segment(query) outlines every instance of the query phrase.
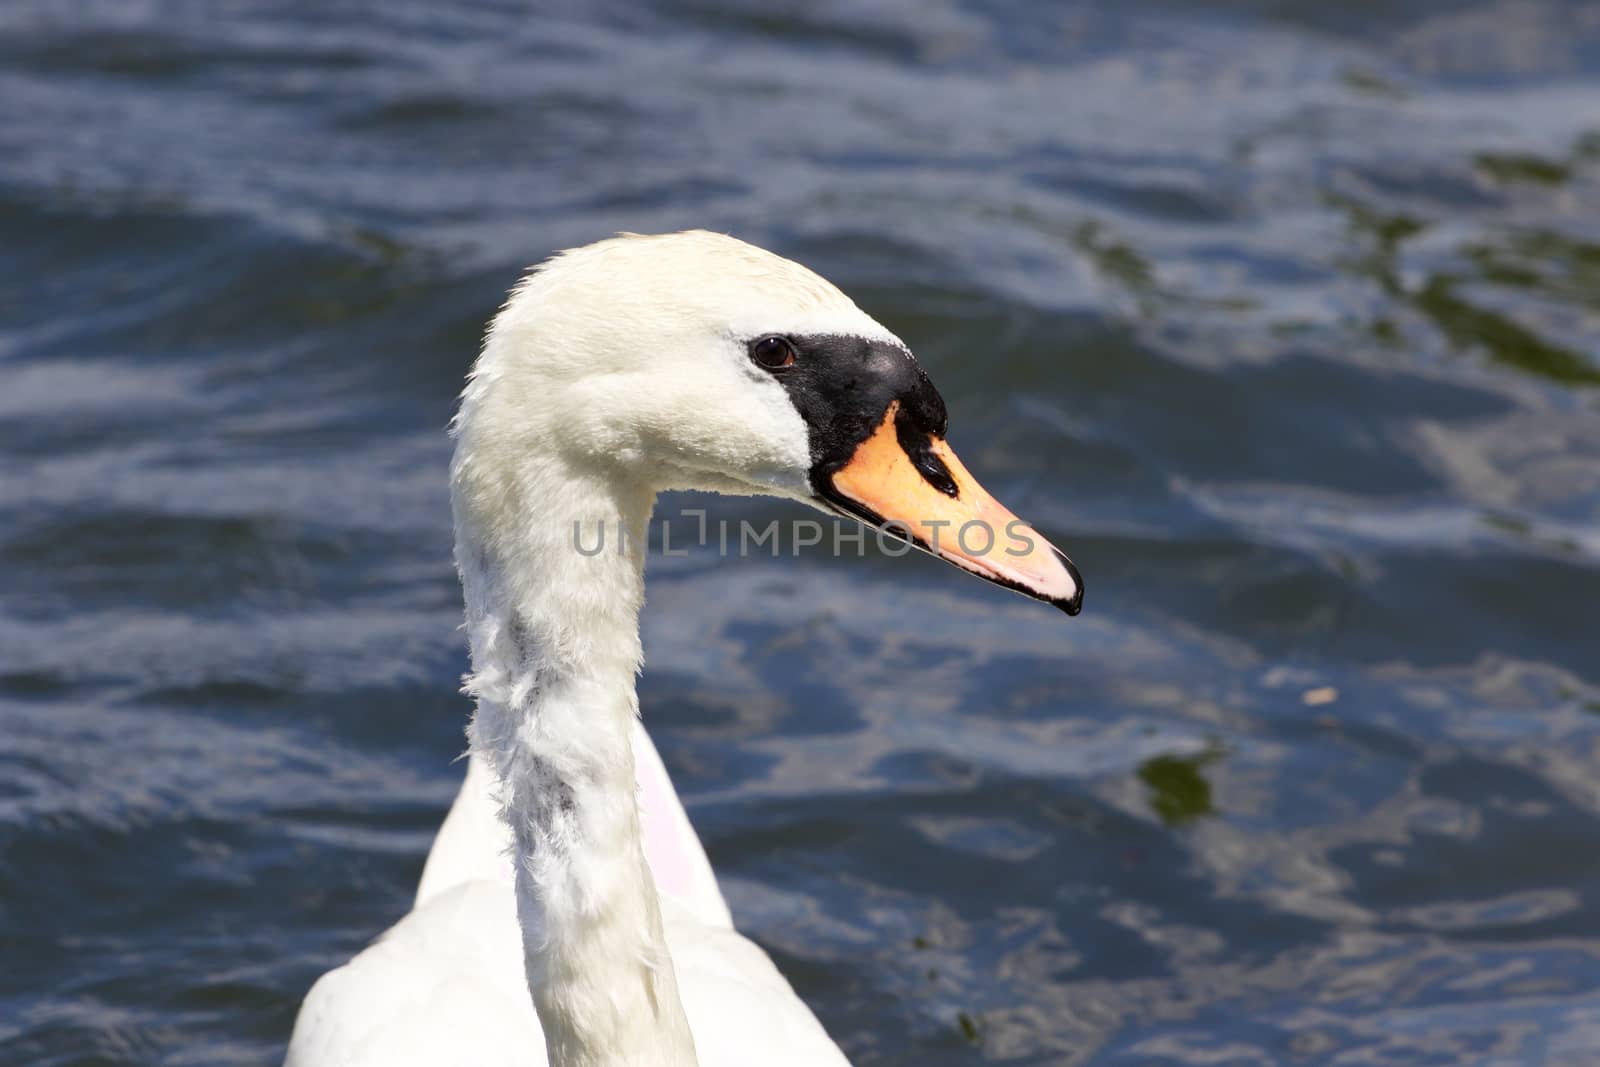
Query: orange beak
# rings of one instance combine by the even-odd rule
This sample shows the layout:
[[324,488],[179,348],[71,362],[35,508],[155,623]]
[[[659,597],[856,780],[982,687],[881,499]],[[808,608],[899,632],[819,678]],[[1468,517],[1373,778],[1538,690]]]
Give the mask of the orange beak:
[[987,580],[1060,607],[1071,616],[1080,613],[1083,597],[1083,580],[1069,559],[993,498],[967,470],[942,438],[930,436],[908,449],[895,425],[900,402],[894,401],[873,433],[858,445],[848,461],[831,475],[830,501],[853,516],[898,535],[922,549]]

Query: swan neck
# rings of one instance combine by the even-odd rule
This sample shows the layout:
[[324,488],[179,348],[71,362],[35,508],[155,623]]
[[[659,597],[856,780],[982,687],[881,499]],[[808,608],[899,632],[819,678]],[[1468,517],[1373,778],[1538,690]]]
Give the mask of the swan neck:
[[695,1055],[664,937],[659,899],[645,859],[636,792],[632,731],[638,705],[633,681],[641,661],[638,621],[652,491],[561,468],[554,460],[510,478],[484,479],[473,467],[471,440],[460,441],[453,472],[458,564],[466,597],[472,671],[467,684],[479,703],[470,732],[472,747],[499,776],[503,816],[512,830],[518,909],[529,989],[543,1029],[551,1067],[664,1064],[693,1067]]

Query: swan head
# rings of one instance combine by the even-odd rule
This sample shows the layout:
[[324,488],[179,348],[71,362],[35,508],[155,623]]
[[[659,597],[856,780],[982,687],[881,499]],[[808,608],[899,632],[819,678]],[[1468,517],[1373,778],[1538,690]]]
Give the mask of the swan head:
[[[521,469],[551,463],[646,492],[683,489],[785,497],[886,530],[978,576],[1077,614],[1082,604],[1083,582],[1069,559],[990,496],[948,447],[946,405],[906,345],[833,285],[799,264],[722,234],[691,231],[657,236],[624,235],[559,254],[533,270],[514,291],[491,325],[454,426],[480,479],[504,485]],[[455,482],[466,476],[458,444]]]

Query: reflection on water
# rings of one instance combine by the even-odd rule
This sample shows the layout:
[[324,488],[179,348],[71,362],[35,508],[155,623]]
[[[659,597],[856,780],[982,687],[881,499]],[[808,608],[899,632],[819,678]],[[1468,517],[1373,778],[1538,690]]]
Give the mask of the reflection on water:
[[[444,424],[484,322],[527,262],[619,229],[724,228],[817,266],[915,347],[950,403],[952,440],[987,485],[1074,555],[1092,592],[1073,621],[918,558],[717,558],[707,549],[652,559],[641,703],[738,915],[859,1063],[1592,1064],[1600,1055],[1600,683],[1594,655],[1600,552],[1600,20],[1593,5],[1552,1],[1165,4],[596,6],[540,15],[502,4],[60,6],[30,0],[0,12],[0,277],[0,441],[10,457],[0,521],[0,1059],[22,1063],[257,1063],[278,1058],[305,987],[403,913],[461,767],[459,592],[449,566]],[[664,500],[732,523],[794,516],[779,504],[694,497]]]
[[1205,766],[1219,757],[1219,753],[1208,751],[1196,756],[1184,757],[1164,755],[1147,760],[1139,766],[1138,776],[1150,789],[1149,805],[1167,826],[1175,827],[1214,812],[1211,787],[1204,774]]

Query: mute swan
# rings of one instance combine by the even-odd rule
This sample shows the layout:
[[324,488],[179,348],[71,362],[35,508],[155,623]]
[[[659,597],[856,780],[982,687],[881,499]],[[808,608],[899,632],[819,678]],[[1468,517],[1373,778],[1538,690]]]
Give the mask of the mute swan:
[[[800,265],[726,236],[697,231],[660,236],[625,235],[558,255],[525,277],[493,321],[459,404],[451,478],[456,563],[464,591],[476,710],[467,780],[430,854],[413,911],[355,959],[318,980],[304,1002],[287,1052],[290,1067],[543,1064],[553,1067],[842,1064],[846,1059],[761,950],[734,930],[704,853],[636,716],[646,525],[658,491],[683,488],[784,497],[899,532],[961,568],[1077,614],[1083,585],[1071,562],[985,493],[945,443],[946,406],[905,345],[829,283]],[[629,534],[622,550],[579,551],[574,535],[600,525]],[[976,521],[992,532],[992,548],[981,551],[982,527],[959,539],[959,527]]]

